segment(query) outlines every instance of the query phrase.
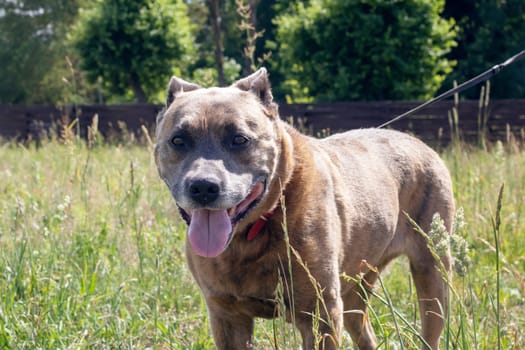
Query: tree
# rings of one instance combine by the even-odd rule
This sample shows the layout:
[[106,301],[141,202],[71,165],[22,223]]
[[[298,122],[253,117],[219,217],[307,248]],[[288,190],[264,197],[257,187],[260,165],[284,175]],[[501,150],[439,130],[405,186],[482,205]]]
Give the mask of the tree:
[[218,77],[218,86],[226,86],[226,81],[224,73],[224,50],[222,38],[221,23],[222,21],[220,13],[220,0],[209,0],[208,4],[210,11],[210,19],[212,23],[213,32],[215,47],[215,58],[216,66]]
[[256,14],[256,29],[262,36],[256,41],[256,48],[254,56],[263,61],[265,66],[269,68],[272,84],[272,92],[277,100],[283,100],[288,91],[284,85],[288,72],[279,70],[278,49],[279,46],[276,39],[277,33],[277,27],[275,18],[282,14],[285,14],[296,1],[292,0],[265,0],[258,3]]
[[[457,47],[452,50],[448,57],[459,62],[456,68],[443,85],[443,90],[451,88],[454,80],[461,83],[483,72],[491,67],[504,61],[509,57],[525,49],[525,2],[521,0],[478,0],[474,2],[469,0],[447,1],[444,15],[451,18],[455,18],[460,28]],[[494,78],[491,87],[491,98],[525,98],[525,63],[521,62],[508,67]],[[471,98],[478,98],[480,86],[462,93],[462,95]]]
[[188,56],[193,50],[193,38],[186,4],[181,0],[98,0],[93,8],[83,11],[78,25],[74,30],[72,39],[82,61],[82,66],[91,82],[99,81],[111,94],[124,95],[131,89],[136,101],[141,103],[156,99],[159,92],[163,90],[170,75],[174,73],[180,74],[180,70],[187,64]]
[[184,76],[202,86],[219,85],[228,85],[238,78],[241,67],[242,55],[242,39],[241,32],[238,27],[239,17],[236,11],[235,0],[193,0],[188,2],[190,13],[191,21],[196,24],[195,41],[196,53]]
[[80,1],[76,0],[57,0],[53,1],[39,0],[0,0],[0,63],[0,103],[61,103],[66,99],[70,88],[62,81],[67,69],[65,57],[71,53],[64,40],[69,27],[76,18]]
[[302,1],[291,5],[288,12],[277,17],[277,40],[280,44],[276,63],[281,73],[287,77],[284,83],[291,100],[312,97],[318,100],[420,99],[429,97],[437,90],[448,73],[452,70],[453,62],[444,57],[454,44],[455,33],[453,20],[446,20],[440,17],[444,4],[443,0],[312,0],[305,5]]

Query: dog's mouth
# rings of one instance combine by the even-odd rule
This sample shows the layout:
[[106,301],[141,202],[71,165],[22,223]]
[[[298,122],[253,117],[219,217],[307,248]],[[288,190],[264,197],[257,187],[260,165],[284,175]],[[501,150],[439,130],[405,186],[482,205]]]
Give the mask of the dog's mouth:
[[227,248],[233,237],[233,227],[236,223],[247,215],[260,201],[265,191],[265,181],[255,183],[248,195],[242,201],[232,208],[222,209],[200,209],[188,210],[178,207],[182,217],[188,224],[188,235],[191,246],[195,253],[204,257],[215,257],[221,254]]

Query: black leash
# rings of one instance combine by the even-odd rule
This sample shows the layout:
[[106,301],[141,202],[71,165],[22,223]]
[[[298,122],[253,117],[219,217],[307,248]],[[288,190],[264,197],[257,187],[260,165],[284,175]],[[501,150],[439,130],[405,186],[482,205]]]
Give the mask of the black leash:
[[487,80],[498,74],[501,70],[509,65],[518,61],[525,58],[525,49],[517,54],[509,58],[502,63],[494,66],[488,70],[483,73],[436,97],[396,117],[385,123],[381,124],[378,128],[382,128],[394,122],[417,112],[434,103],[444,99],[478,84]]

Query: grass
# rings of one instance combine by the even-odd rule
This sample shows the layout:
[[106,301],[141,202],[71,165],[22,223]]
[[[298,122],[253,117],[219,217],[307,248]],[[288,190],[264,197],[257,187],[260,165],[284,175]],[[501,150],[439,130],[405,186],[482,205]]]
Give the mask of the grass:
[[[149,149],[131,144],[127,146],[95,144],[92,148],[73,140],[65,145],[55,141],[46,143],[40,148],[4,143],[0,147],[0,325],[0,349],[208,349],[214,347],[209,333],[204,302],[187,268],[184,256],[184,228],[169,193],[159,178]],[[452,172],[457,203],[463,208],[466,225],[459,233],[468,241],[470,265],[466,266],[463,276],[455,275],[452,286],[451,310],[442,344],[444,349],[525,349],[525,242],[525,153],[510,145],[497,144],[488,151],[458,146],[444,150],[442,155]],[[407,269],[407,260],[401,259],[393,264],[388,274],[383,274],[376,296],[370,298],[371,316],[382,349],[415,349],[420,347],[416,297]],[[256,349],[298,348],[295,333],[281,318],[274,321],[256,321]],[[498,197],[502,184],[505,188],[498,206]],[[350,348],[348,335],[342,348]]]
[[6,145],[0,148],[0,172],[2,179],[0,190],[0,348],[24,349],[141,348],[208,349],[212,344],[205,331],[207,322],[202,300],[187,270],[183,253],[184,230],[167,192],[157,177],[149,152],[142,147],[96,147],[90,150],[81,144],[62,145],[52,143],[38,149]]

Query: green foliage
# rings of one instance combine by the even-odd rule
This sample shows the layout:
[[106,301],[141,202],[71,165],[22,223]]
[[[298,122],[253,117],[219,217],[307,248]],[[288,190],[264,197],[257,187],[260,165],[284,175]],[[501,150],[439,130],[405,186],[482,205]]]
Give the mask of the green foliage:
[[73,33],[72,39],[82,61],[82,66],[91,82],[100,82],[110,94],[125,96],[131,89],[137,102],[158,100],[171,74],[179,73],[189,60],[188,56],[193,50],[193,38],[186,4],[181,0],[98,0],[93,7],[82,11],[80,20]]
[[[271,74],[274,96],[278,99],[298,102],[344,100],[424,99],[451,87],[453,81],[463,82],[525,48],[525,3],[521,0],[314,0],[307,1],[243,0],[253,15],[246,19],[261,36],[250,46],[247,42],[247,30],[239,27],[241,21],[236,0],[220,1],[221,30],[226,84],[238,78],[240,70],[249,65],[242,51],[248,46],[255,50],[252,64],[267,66]],[[0,0],[0,103],[51,103],[56,104],[142,101],[159,102],[164,100],[165,85],[170,75],[176,74],[206,86],[217,84],[217,71],[214,52],[215,48],[208,0],[202,0],[23,0]],[[525,98],[525,64],[518,63],[504,70],[493,79],[491,95],[496,98]],[[479,86],[461,94],[468,98],[478,98]]]
[[[460,0],[452,1],[448,0],[445,15],[456,18],[460,29],[458,39],[458,45],[448,56],[459,63],[456,68],[448,78],[443,87],[445,89],[451,88],[454,80],[460,83],[465,81],[504,61],[509,57],[525,49],[525,2],[521,0],[480,0],[473,2],[469,0]],[[525,98],[525,64],[521,62],[507,68],[495,77],[491,89],[492,98]],[[476,87],[462,94],[468,98],[475,99],[479,95],[480,87]]]
[[[218,73],[216,67],[202,66],[193,70],[192,75],[191,81],[196,83],[202,86],[216,86],[218,79]],[[223,66],[225,77],[227,83],[231,83],[237,79],[241,70],[241,65],[237,61],[232,58],[226,57],[224,61],[224,66]]]
[[53,1],[37,0],[16,1],[10,0],[0,0],[0,103],[48,103],[61,101],[68,93],[69,88],[62,79],[68,72],[68,67],[64,58],[71,53],[64,41],[68,28],[75,20],[80,0],[57,0]]
[[429,97],[439,88],[446,75],[452,70],[453,62],[443,58],[454,44],[455,33],[453,20],[444,20],[440,15],[445,1],[423,0],[312,0],[306,4],[299,2],[292,6],[292,11],[278,16],[275,22],[278,28],[277,40],[280,44],[278,65],[280,72],[286,76],[285,84],[293,100],[311,96],[318,100],[329,100],[417,99]]
[[[204,86],[214,86],[218,85],[218,75],[217,66],[215,60],[215,46],[212,22],[212,11],[210,11],[211,2],[206,0],[197,0],[188,2],[189,13],[191,22],[194,24],[194,34],[195,40],[194,45],[196,49],[186,70],[182,72],[183,78]],[[238,78],[241,68],[240,64],[241,52],[238,44],[240,40],[239,30],[236,29],[236,18],[234,0],[219,1],[221,15],[220,20],[221,28],[224,50],[224,59],[223,66],[226,83],[230,83]]]

